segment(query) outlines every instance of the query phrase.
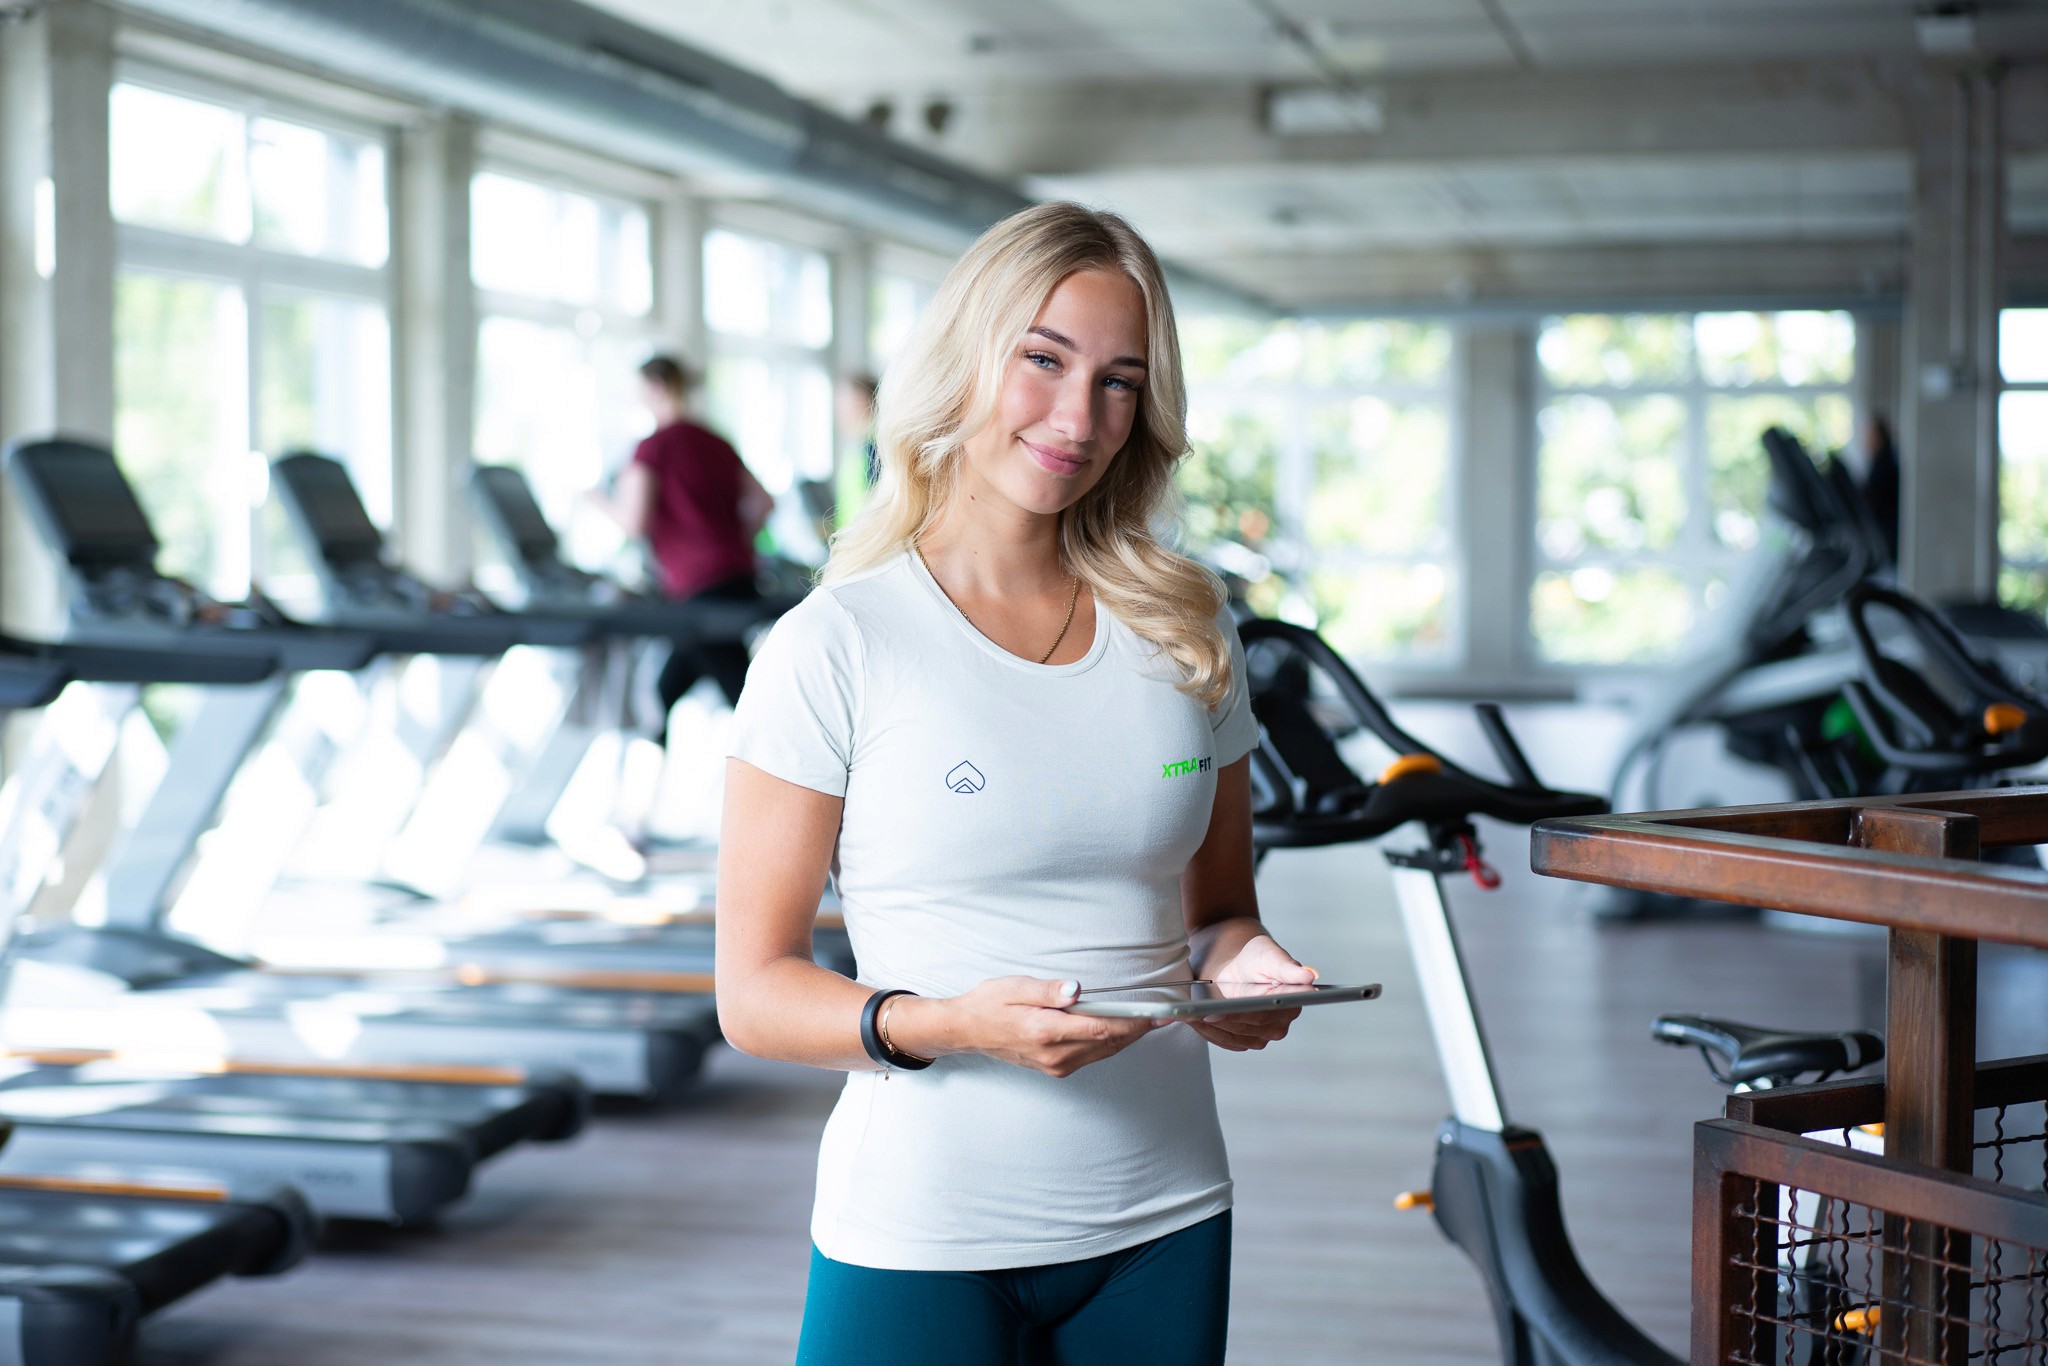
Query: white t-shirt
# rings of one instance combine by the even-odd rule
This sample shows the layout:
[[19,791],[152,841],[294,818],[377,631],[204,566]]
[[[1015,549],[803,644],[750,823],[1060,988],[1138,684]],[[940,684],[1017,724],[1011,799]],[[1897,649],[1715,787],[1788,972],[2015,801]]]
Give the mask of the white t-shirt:
[[[1256,740],[1233,628],[1233,693],[1214,713],[1174,687],[1175,665],[1105,610],[1083,659],[1041,666],[1009,654],[975,630],[910,554],[865,575],[816,590],[777,623],[751,665],[728,752],[771,775],[845,800],[833,873],[863,983],[937,996],[958,994],[991,977],[1018,975],[1104,986],[1180,980],[1190,974],[1178,879],[1208,830],[1218,769],[1246,755]],[[1075,1261],[1132,1246],[1197,1223],[1229,1207],[1231,1187],[1203,1040],[1175,1025],[1060,1080],[979,1055],[946,1056],[920,1072],[852,1072],[823,1135],[812,1231],[817,1248],[834,1260],[889,1270],[988,1270]]]

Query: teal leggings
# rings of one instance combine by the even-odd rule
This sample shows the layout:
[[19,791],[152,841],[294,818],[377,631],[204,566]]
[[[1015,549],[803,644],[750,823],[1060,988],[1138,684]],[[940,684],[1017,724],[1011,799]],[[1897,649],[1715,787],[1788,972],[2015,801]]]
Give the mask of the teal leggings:
[[797,1366],[1125,1366],[1146,1361],[1173,1362],[1177,1366],[1222,1366],[1227,1327],[1231,1226],[1228,1210],[1196,1225],[1125,1250],[1081,1261],[1010,1270],[965,1272],[880,1270],[836,1262],[813,1250]]

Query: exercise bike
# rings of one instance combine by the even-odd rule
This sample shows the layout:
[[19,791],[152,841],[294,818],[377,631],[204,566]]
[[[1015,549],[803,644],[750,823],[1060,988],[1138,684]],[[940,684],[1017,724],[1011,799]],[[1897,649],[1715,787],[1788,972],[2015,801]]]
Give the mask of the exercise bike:
[[[1315,633],[1287,623],[1254,619],[1240,625],[1262,738],[1252,757],[1255,844],[1259,852],[1365,841],[1416,821],[1425,836],[1418,847],[1387,850],[1399,909],[1454,1111],[1438,1131],[1431,1188],[1408,1202],[1431,1209],[1441,1230],[1477,1267],[1493,1311],[1505,1366],[1678,1366],[1679,1360],[1637,1329],[1591,1282],[1573,1251],[1560,1204],[1557,1170],[1539,1132],[1508,1122],[1444,897],[1442,878],[1467,873],[1490,890],[1500,879],[1486,862],[1474,818],[1481,815],[1515,824],[1604,812],[1608,802],[1598,795],[1549,789],[1536,775],[1495,705],[1475,708],[1480,727],[1509,781],[1501,784],[1472,773],[1404,731],[1345,662]],[[1870,1034],[1790,1034],[1711,1020],[1723,1037],[1701,1043],[1726,1049],[1728,1074],[1771,1085],[1812,1079],[1876,1060],[1882,1045]],[[1354,727],[1372,733],[1398,757],[1372,782],[1357,775],[1332,737]]]

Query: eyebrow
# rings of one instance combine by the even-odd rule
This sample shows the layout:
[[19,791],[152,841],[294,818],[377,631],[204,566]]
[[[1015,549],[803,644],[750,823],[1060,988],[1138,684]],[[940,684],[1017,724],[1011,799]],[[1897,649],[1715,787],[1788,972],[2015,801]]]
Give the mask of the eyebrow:
[[[1074,341],[1056,330],[1041,326],[1033,326],[1027,330],[1027,335],[1032,334],[1040,335],[1070,350],[1080,350]],[[1110,365],[1144,369],[1148,368],[1144,358],[1133,356],[1119,356],[1111,360]]]

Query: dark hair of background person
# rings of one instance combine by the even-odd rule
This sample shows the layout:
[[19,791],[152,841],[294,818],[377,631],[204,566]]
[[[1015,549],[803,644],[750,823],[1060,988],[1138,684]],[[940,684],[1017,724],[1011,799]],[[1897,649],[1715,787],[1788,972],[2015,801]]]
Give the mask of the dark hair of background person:
[[679,400],[685,396],[692,383],[692,372],[675,356],[667,354],[658,354],[645,361],[639,368],[639,373],[642,378],[665,389]]

